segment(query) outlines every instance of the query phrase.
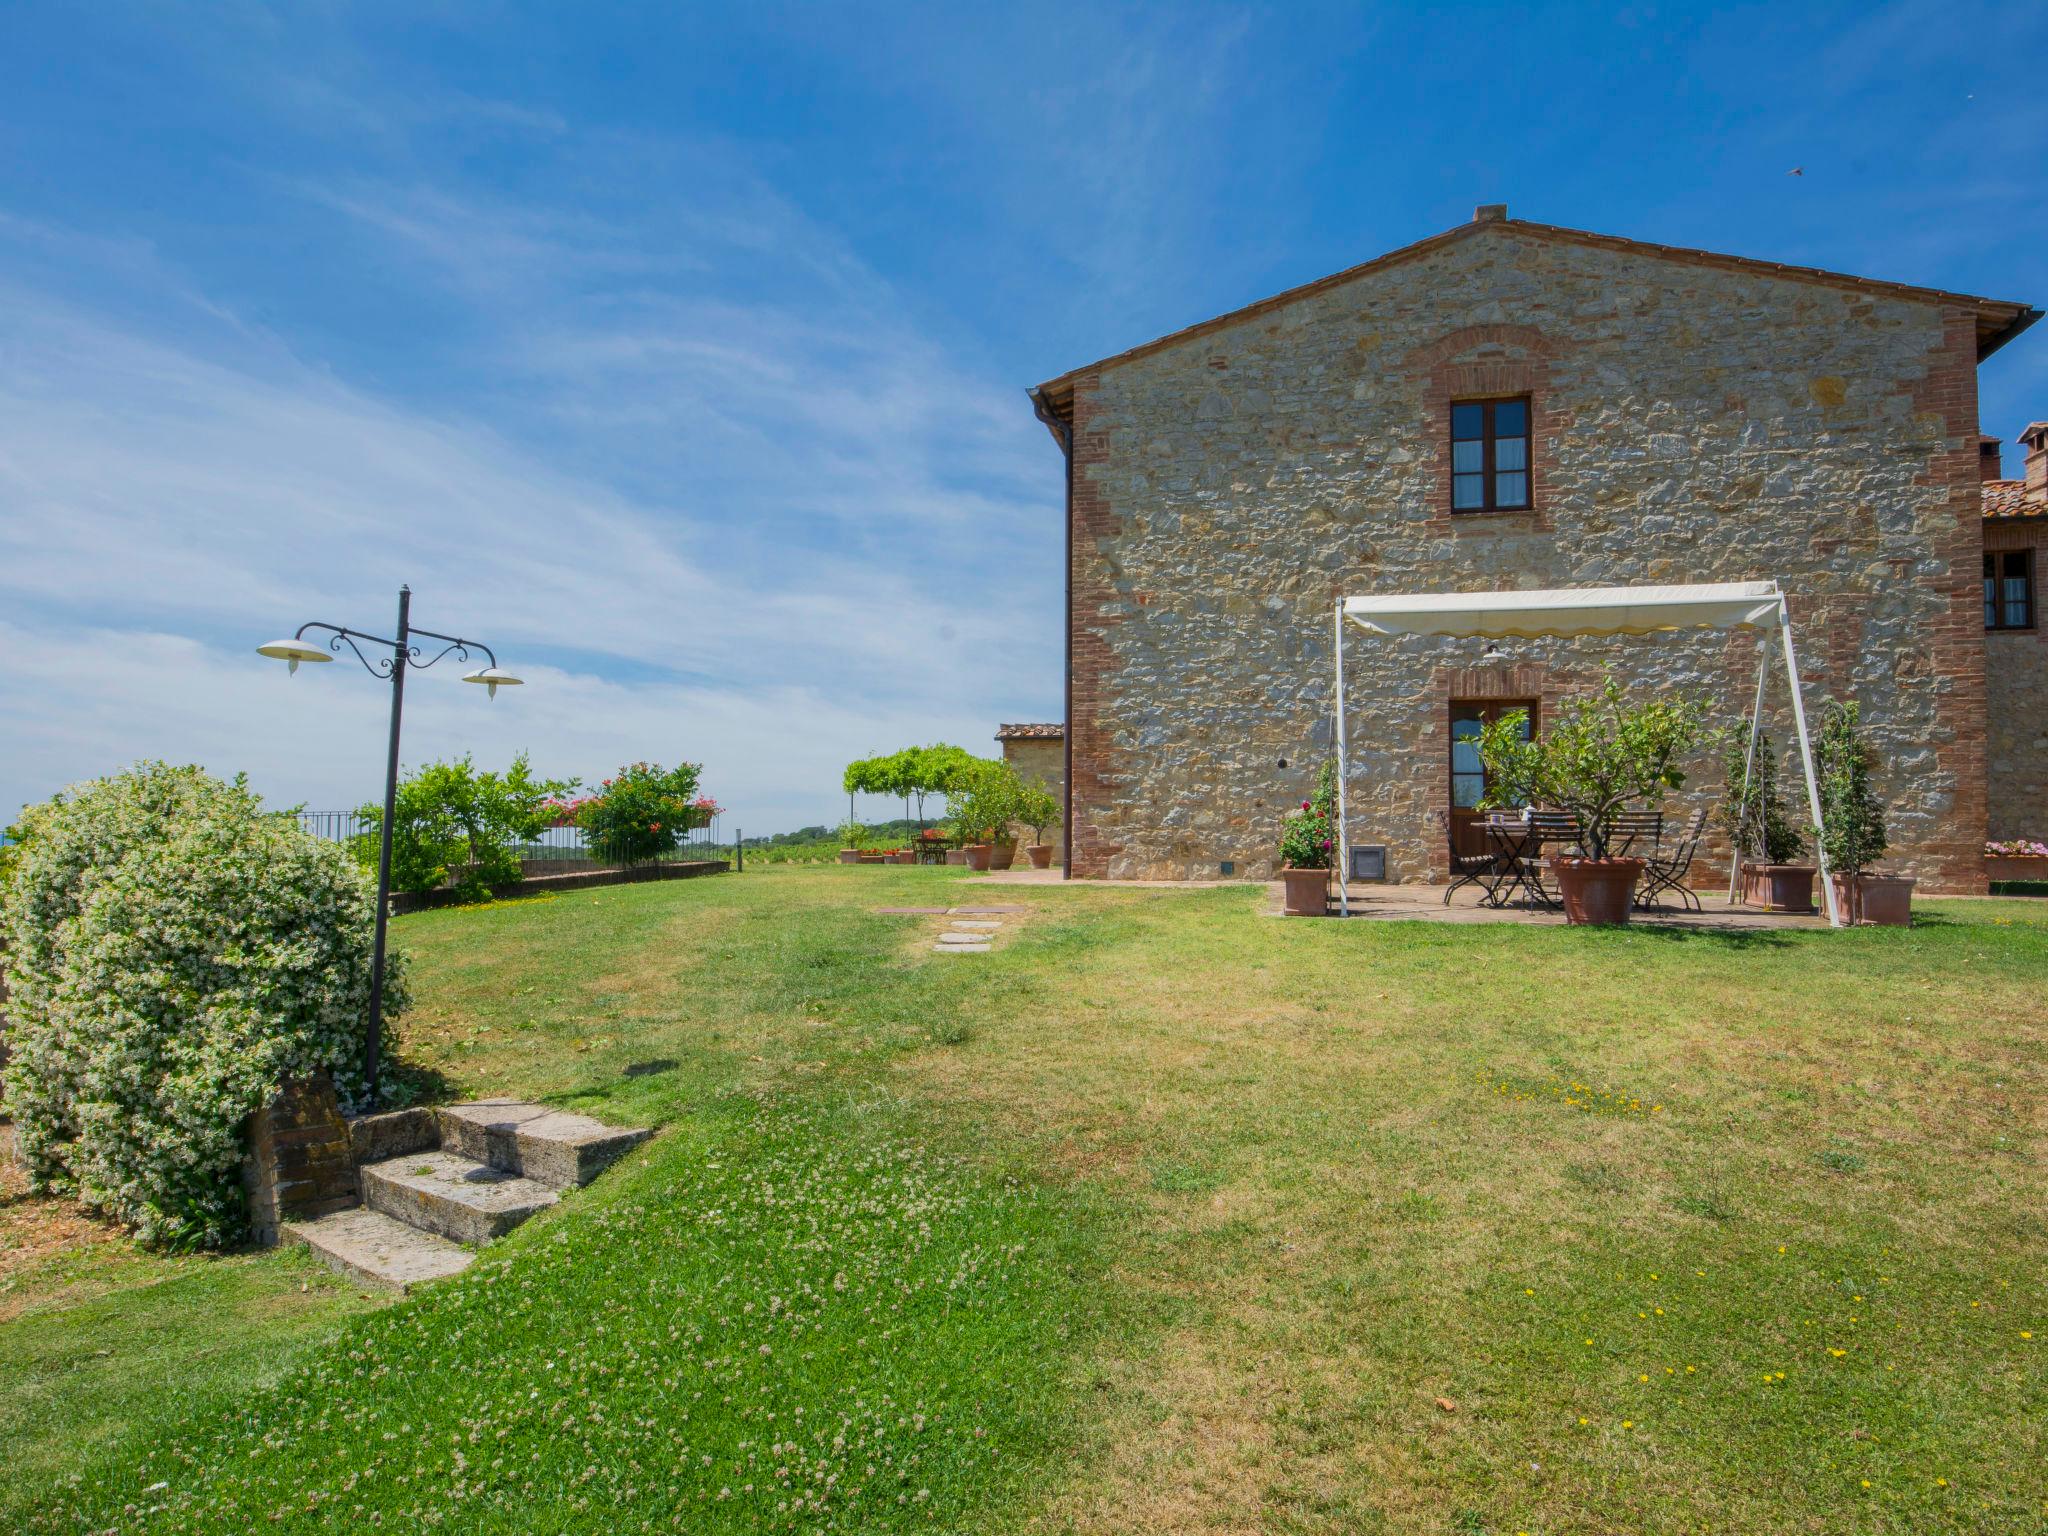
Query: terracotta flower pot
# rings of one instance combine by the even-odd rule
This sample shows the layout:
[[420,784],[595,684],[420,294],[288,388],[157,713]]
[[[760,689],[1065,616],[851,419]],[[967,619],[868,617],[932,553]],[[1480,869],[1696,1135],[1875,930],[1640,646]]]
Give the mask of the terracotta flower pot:
[[992,844],[992,853],[989,867],[996,870],[1006,870],[1012,868],[1018,845],[1013,841],[1000,841]]
[[1987,855],[1985,862],[1988,879],[1993,882],[2048,882],[2048,858],[2025,855]]
[[1746,863],[1743,867],[1744,902],[1774,912],[1807,913],[1813,911],[1813,884],[1817,871],[1813,865]]
[[1307,869],[1288,866],[1280,871],[1285,888],[1284,911],[1286,915],[1327,916],[1330,873],[1329,869]]
[[1556,862],[1557,879],[1568,922],[1577,925],[1618,925],[1630,922],[1634,890],[1645,865],[1642,859],[1614,858],[1599,861],[1564,857]]
[[860,852],[856,849],[843,849],[838,851],[838,862],[842,864],[856,864],[860,862]]
[[1033,869],[1049,869],[1054,849],[1052,845],[1044,844],[1027,845],[1024,850]]
[[969,863],[965,848],[948,849],[944,855],[944,864],[951,866],[964,866]]
[[1917,881],[1911,877],[1864,873],[1852,885],[1847,877],[1837,874],[1830,875],[1845,922],[1885,926],[1910,926],[1912,893]]
[[891,862],[896,865],[913,865],[916,861],[916,851],[907,849],[898,851],[891,855]]
[[978,872],[985,872],[990,869],[993,849],[989,844],[969,844],[963,850],[969,867]]

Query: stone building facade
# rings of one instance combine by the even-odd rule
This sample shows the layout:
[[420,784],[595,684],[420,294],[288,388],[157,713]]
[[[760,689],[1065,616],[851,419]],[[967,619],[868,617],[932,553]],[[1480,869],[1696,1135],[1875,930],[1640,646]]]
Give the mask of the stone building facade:
[[[1332,743],[1332,613],[1340,595],[1778,579],[1789,593],[1811,705],[1830,694],[1857,698],[1883,759],[1897,867],[1936,891],[1983,890],[1990,758],[2043,725],[2038,638],[1992,637],[2030,678],[1999,695],[2023,715],[1989,738],[1981,565],[1987,539],[1975,385],[1978,361],[2040,317],[2031,307],[1531,224],[1483,207],[1473,222],[1340,274],[1070,373],[1032,392],[1038,412],[1067,453],[1069,542],[1068,871],[1079,877],[1185,878],[1270,872],[1282,809],[1303,798]],[[1747,715],[1761,639],[1737,631],[1502,644],[1417,638],[1347,645],[1351,843],[1385,845],[1389,879],[1442,879],[1449,854],[1438,816],[1453,816],[1452,741],[1489,710],[1525,702],[1542,719],[1611,664],[1632,687],[1705,689],[1731,724]],[[1525,479],[1474,511],[1452,425],[1488,403],[1523,432],[1484,445],[1485,479],[1526,453]],[[2033,806],[1999,813],[2045,826],[2038,777],[2009,791]],[[1677,810],[1718,788],[1719,768],[1701,760]],[[1793,739],[1782,687],[1765,722],[1782,753]],[[1697,871],[1709,879],[1726,848],[1710,846]]]
[[1048,830],[1048,836],[1055,849],[1054,862],[1064,863],[1065,783],[1065,730],[1059,723],[1019,723],[1000,725],[996,734],[1003,758],[1013,766],[1024,781],[1041,783],[1063,807],[1060,822]]

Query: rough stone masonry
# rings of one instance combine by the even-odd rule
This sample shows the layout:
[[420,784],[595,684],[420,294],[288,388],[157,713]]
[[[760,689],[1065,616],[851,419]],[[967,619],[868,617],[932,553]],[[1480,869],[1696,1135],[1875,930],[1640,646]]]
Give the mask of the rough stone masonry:
[[[1331,749],[1332,607],[1340,594],[1780,579],[1789,593],[1810,706],[1829,696],[1857,698],[1882,761],[1896,869],[1917,874],[1928,891],[1982,891],[1986,824],[1986,727],[1976,369],[1979,353],[2038,317],[2029,308],[1526,225],[1484,208],[1474,225],[1059,379],[1034,393],[1071,455],[1071,871],[1075,876],[1178,878],[1271,872],[1279,823]],[[1747,716],[1761,637],[1705,631],[1644,637],[1485,643],[1417,638],[1347,643],[1351,842],[1387,844],[1389,879],[1443,879],[1447,852],[1430,814],[1449,809],[1448,718],[1452,700],[1538,699],[1545,714],[1611,664],[1633,689],[1704,688],[1731,725]],[[1451,401],[1524,396],[1530,398],[1533,511],[1452,513],[1447,422]],[[1780,672],[1765,725],[1782,748],[1794,737]],[[1678,810],[1719,788],[1719,764],[1703,753]],[[1726,846],[1710,845],[1697,869],[1710,877]]]

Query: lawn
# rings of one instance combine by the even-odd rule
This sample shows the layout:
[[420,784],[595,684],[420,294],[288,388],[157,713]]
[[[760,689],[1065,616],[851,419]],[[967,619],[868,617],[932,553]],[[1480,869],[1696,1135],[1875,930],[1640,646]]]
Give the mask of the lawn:
[[[663,1132],[626,1166],[498,1245],[467,1275],[401,1305],[373,1307],[284,1255],[171,1261],[124,1254],[92,1288],[34,1270],[0,1339],[0,1509],[26,1530],[328,1529],[345,1519],[469,1531],[988,1530],[1357,1532],[1977,1531],[2042,1525],[2048,1302],[2041,1209],[2048,913],[2037,901],[1925,902],[1915,930],[1742,935],[1290,922],[1259,916],[1260,892],[965,886],[959,870],[828,867],[598,891],[402,919],[420,998],[401,1047],[417,1082],[433,1091],[533,1093]],[[1029,903],[986,957],[932,956],[932,921],[869,909],[992,897]],[[163,1384],[234,1367],[255,1385],[166,1403]],[[158,1340],[185,1316],[214,1337],[186,1364]],[[64,1428],[28,1422],[61,1397]]]

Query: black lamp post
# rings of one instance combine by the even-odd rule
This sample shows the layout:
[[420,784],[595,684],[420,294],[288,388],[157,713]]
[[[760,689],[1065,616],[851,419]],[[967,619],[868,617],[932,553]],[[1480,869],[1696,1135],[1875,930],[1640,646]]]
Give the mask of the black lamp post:
[[[378,1098],[381,1036],[391,858],[405,674],[409,667],[423,669],[452,654],[468,662],[472,645],[489,659],[489,666],[466,674],[462,681],[486,685],[492,698],[500,686],[520,685],[524,680],[499,668],[494,652],[482,643],[412,627],[409,618],[410,589],[400,587],[396,640],[388,640],[363,632],[316,621],[301,626],[291,639],[275,641],[258,647],[259,654],[287,661],[294,674],[301,662],[325,663],[334,659],[345,642],[372,676],[391,682],[391,704],[386,777],[381,825],[369,1024],[364,1063],[370,1103],[374,1107]],[[443,650],[424,660],[414,638],[446,641]],[[358,640],[390,649],[390,655],[371,658],[356,644]],[[305,635],[314,630],[329,632],[332,637],[324,646],[306,641]]]

